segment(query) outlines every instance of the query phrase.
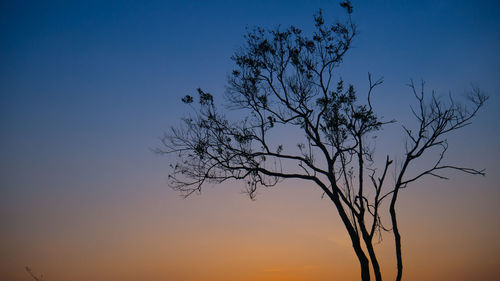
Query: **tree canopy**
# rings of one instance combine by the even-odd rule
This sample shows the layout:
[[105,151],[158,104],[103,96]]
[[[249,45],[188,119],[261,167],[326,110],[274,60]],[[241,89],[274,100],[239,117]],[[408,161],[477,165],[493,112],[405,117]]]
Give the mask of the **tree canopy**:
[[[161,153],[176,153],[179,161],[172,165],[171,186],[186,196],[198,191],[207,183],[221,183],[228,180],[242,180],[246,182],[246,191],[253,200],[258,188],[273,186],[285,179],[295,178],[311,182],[327,196],[335,207],[351,239],[354,251],[360,262],[362,281],[370,280],[370,263],[376,280],[383,280],[373,244],[382,230],[393,232],[398,272],[395,280],[401,280],[403,266],[401,248],[401,240],[396,213],[396,204],[400,190],[424,176],[447,178],[440,172],[449,169],[483,176],[485,171],[443,163],[448,146],[447,137],[449,133],[467,126],[488,98],[477,88],[473,88],[467,104],[458,103],[450,96],[447,100],[424,91],[424,82],[417,86],[412,80],[409,87],[417,103],[410,109],[418,126],[414,127],[400,124],[407,140],[403,159],[395,168],[394,181],[387,180],[388,171],[394,161],[388,154],[383,163],[375,163],[374,153],[375,147],[367,140],[385,125],[396,121],[383,119],[376,113],[371,101],[373,91],[384,82],[368,74],[368,91],[366,101],[360,101],[355,86],[344,81],[336,72],[357,34],[356,26],[351,19],[353,8],[350,1],[340,3],[346,13],[345,20],[327,24],[321,10],[314,16],[315,31],[309,36],[296,27],[270,29],[254,28],[245,37],[246,44],[232,56],[236,66],[229,77],[226,95],[226,110],[237,110],[245,114],[241,119],[233,120],[217,106],[213,95],[201,89],[197,90],[197,98],[187,95],[181,99],[193,109],[193,115],[182,119],[183,125],[173,129],[162,140],[165,147],[157,151]],[[424,169],[410,175],[408,171],[414,162],[426,154],[438,155],[436,160]],[[294,148],[279,142],[279,131],[285,128],[296,131],[298,142]],[[382,224],[382,218],[386,218],[391,223]]]

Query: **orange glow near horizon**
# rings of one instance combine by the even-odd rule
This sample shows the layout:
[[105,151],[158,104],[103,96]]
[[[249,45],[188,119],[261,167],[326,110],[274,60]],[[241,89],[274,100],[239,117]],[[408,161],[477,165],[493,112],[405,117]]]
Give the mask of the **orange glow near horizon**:
[[[222,186],[207,189],[204,194],[183,200],[169,190],[160,190],[156,197],[146,196],[139,202],[124,200],[102,208],[113,209],[113,213],[104,215],[98,210],[83,210],[78,227],[64,214],[59,214],[59,221],[65,224],[66,228],[54,226],[37,235],[20,234],[16,237],[1,237],[11,242],[5,247],[0,270],[12,273],[6,277],[12,280],[29,280],[22,267],[29,265],[36,272],[43,273],[47,280],[62,281],[70,277],[73,281],[94,280],[144,280],[227,281],[231,280],[254,281],[359,280],[359,268],[346,234],[328,200],[320,199],[319,193],[295,182],[290,182],[272,190],[264,191],[254,203],[235,191],[234,187]],[[405,268],[405,280],[440,280],[467,281],[481,273],[484,278],[478,280],[494,280],[499,263],[496,255],[499,249],[497,238],[476,229],[488,221],[475,222],[466,217],[457,222],[456,215],[466,203],[455,196],[446,207],[430,203],[418,212],[420,197],[426,192],[410,191],[410,198],[402,199],[401,217],[403,229]],[[383,243],[376,245],[385,278],[389,279],[395,273],[391,233],[385,233]],[[484,226],[483,228],[498,231],[498,226]],[[22,240],[28,238],[37,240]]]

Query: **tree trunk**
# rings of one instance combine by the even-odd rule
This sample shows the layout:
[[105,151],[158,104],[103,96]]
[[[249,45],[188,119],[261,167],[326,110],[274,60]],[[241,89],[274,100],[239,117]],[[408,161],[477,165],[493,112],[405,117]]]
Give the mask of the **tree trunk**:
[[396,281],[401,281],[403,268],[401,245],[401,238],[398,227],[396,213],[395,208],[395,204],[397,196],[398,189],[396,189],[393,196],[393,200],[391,201],[390,210],[392,226],[394,236],[397,264],[397,272]]
[[370,281],[370,272],[369,261],[362,249],[358,239],[357,238],[357,242],[355,242],[356,238],[353,242],[353,247],[360,263],[361,271],[361,280],[364,281]]
[[351,240],[353,248],[359,261],[361,269],[361,281],[370,281],[370,270],[369,261],[365,253],[362,248],[360,238],[354,227],[348,217],[338,197],[338,195],[334,194],[329,194],[330,198],[336,207],[337,211],[343,222],[345,226]]
[[376,256],[375,251],[373,247],[373,244],[370,238],[366,237],[364,237],[365,244],[369,254],[371,262],[374,272],[375,280],[378,281],[382,281],[382,278],[379,264]]

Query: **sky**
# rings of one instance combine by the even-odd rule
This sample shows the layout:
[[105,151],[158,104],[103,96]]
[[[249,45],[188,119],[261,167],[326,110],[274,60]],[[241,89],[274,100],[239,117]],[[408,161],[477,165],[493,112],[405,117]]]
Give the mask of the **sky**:
[[[287,181],[274,188],[259,191],[256,202],[241,193],[244,184],[238,182],[206,187],[201,194],[184,199],[168,187],[167,177],[173,157],[156,155],[150,150],[159,146],[159,138],[187,112],[179,99],[201,87],[214,94],[216,101],[222,100],[227,76],[234,67],[230,57],[243,42],[246,27],[296,26],[311,31],[313,14],[320,8],[332,19],[342,14],[336,1],[0,1],[0,280],[31,280],[24,267],[29,266],[48,281],[119,280],[186,281],[237,280],[245,281],[310,280],[359,280],[359,268],[346,234],[331,205],[315,187],[299,181]],[[498,125],[500,101],[500,27],[499,4],[495,1],[353,1],[355,21],[360,33],[339,71],[345,80],[366,89],[367,71],[385,78],[385,82],[374,96],[374,104],[384,117],[407,122],[412,99],[407,84],[410,79],[424,79],[428,88],[444,95],[451,93],[460,99],[475,84],[491,97],[471,126],[451,135],[448,162],[486,169],[487,177],[480,177],[451,173],[448,181],[425,179],[403,191],[399,204],[406,280],[500,281],[500,172],[500,134]],[[398,157],[404,152],[402,132],[398,124],[383,131],[377,152]],[[391,237],[387,236],[379,247],[384,275],[389,281],[395,272]]]

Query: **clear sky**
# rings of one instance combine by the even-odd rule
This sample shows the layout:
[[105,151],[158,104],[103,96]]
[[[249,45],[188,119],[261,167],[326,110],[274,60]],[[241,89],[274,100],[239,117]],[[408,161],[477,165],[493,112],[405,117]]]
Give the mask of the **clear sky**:
[[[260,26],[267,27],[294,25],[308,31],[312,26],[312,13],[323,7],[326,17],[341,15],[336,1],[0,1],[0,280],[30,280],[24,269],[27,264],[48,281],[119,280],[185,281],[240,280],[257,281],[298,280],[358,280],[358,266],[344,230],[327,200],[321,200],[319,191],[301,182],[286,182],[274,189],[261,191],[254,203],[241,193],[243,184],[236,183],[206,188],[202,195],[183,199],[167,186],[168,164],[172,159],[155,155],[149,150],[159,145],[158,138],[186,112],[179,98],[201,86],[221,100],[227,75],[234,67],[229,57],[242,44],[246,27]],[[497,1],[354,1],[354,16],[360,33],[341,70],[343,78],[365,90],[367,72],[385,76],[385,83],[375,95],[375,105],[385,117],[407,120],[411,95],[406,85],[410,78],[427,80],[428,88],[445,95],[451,92],[460,98],[474,84],[490,95],[490,100],[473,124],[450,138],[449,162],[487,169],[487,177],[475,177],[451,173],[449,181],[425,180],[405,190],[400,201],[406,280],[500,281],[500,172],[499,126],[500,114],[500,6]],[[381,154],[401,155],[403,148],[399,127],[388,128],[379,149]],[[380,245],[384,271],[391,281],[393,273],[391,239]]]

